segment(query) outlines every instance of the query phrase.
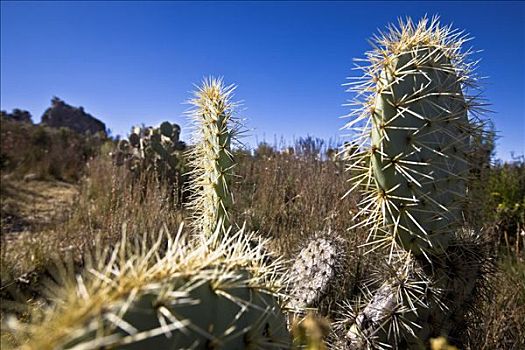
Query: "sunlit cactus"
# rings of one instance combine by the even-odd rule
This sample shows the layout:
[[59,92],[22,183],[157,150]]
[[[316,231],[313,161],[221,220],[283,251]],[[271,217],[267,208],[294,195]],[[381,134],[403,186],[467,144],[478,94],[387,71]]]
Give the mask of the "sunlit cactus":
[[239,132],[239,124],[235,116],[236,103],[232,102],[232,97],[235,86],[226,86],[221,79],[210,78],[203,81],[202,85],[194,93],[194,98],[189,101],[193,108],[189,113],[194,122],[194,134],[193,141],[195,145],[191,150],[189,156],[192,169],[192,194],[191,208],[195,211],[194,223],[197,230],[208,237],[220,222],[222,231],[229,226],[229,211],[232,206],[233,200],[230,188],[235,163],[231,151],[231,147]]
[[365,194],[358,217],[360,226],[369,226],[374,237],[389,245],[395,241],[405,249],[417,254],[445,251],[454,231],[461,226],[463,203],[466,196],[466,185],[469,172],[469,150],[471,138],[482,130],[476,114],[482,106],[476,98],[476,80],[473,72],[475,65],[467,60],[470,51],[462,51],[468,36],[448,26],[441,26],[435,17],[429,21],[425,17],[416,25],[409,18],[406,22],[400,21],[399,28],[391,26],[387,32],[375,37],[375,49],[367,53],[366,64],[360,68],[365,74],[349,88],[357,94],[357,109],[350,115],[354,118],[345,126],[360,135],[353,142],[359,146],[348,158],[355,188],[360,188]]
[[424,18],[416,25],[409,19],[400,22],[398,28],[390,26],[387,32],[375,37],[375,48],[367,54],[366,65],[359,67],[365,74],[350,89],[358,95],[355,104],[359,107],[350,115],[354,118],[345,127],[356,132],[355,147],[348,158],[354,184],[350,191],[361,189],[363,197],[354,227],[369,227],[371,241],[368,245],[371,250],[387,249],[386,272],[378,289],[370,292],[368,300],[354,312],[353,324],[344,336],[350,349],[374,349],[383,348],[416,349],[427,347],[430,337],[452,334],[464,324],[464,317],[469,312],[473,296],[480,297],[484,294],[487,276],[491,275],[491,259],[484,240],[474,233],[464,234],[462,214],[467,191],[472,139],[483,132],[483,124],[478,115],[483,110],[476,93],[475,63],[468,62],[469,51],[464,51],[463,45],[469,38],[448,26],[442,27],[436,18]]
[[76,276],[62,265],[58,270],[60,284],[53,283],[50,297],[55,303],[51,306],[35,312],[31,323],[24,323],[11,319],[3,326],[11,330],[16,340],[14,345],[20,349],[98,349],[102,348],[137,349],[177,349],[182,348],[205,349],[289,349],[291,340],[286,327],[286,322],[277,300],[277,295],[285,282],[282,272],[282,262],[276,259],[271,265],[261,247],[265,243],[241,231],[236,233],[222,232],[218,240],[219,229],[205,243],[196,245],[183,239],[180,231],[174,236],[162,233],[156,237],[141,237],[129,243],[125,235],[113,251],[108,250],[86,259],[87,267],[85,274]]

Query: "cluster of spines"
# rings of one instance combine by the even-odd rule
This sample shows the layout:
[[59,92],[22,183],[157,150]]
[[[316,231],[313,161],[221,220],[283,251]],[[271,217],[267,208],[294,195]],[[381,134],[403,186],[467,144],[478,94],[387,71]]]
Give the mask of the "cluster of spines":
[[193,142],[195,146],[190,151],[189,155],[192,180],[189,191],[193,193],[190,206],[194,213],[194,224],[198,232],[208,235],[215,231],[216,226],[221,225],[221,230],[225,230],[229,225],[229,212],[234,202],[230,188],[235,164],[231,150],[231,146],[237,139],[239,132],[239,126],[235,114],[235,110],[238,105],[232,101],[232,96],[235,89],[234,85],[226,86],[221,79],[209,78],[194,93],[194,98],[188,102],[194,107],[188,112],[194,123],[194,131]]
[[370,286],[381,282],[379,288],[371,290],[366,283],[362,288],[366,293],[364,301],[358,303],[354,306],[350,304],[346,305],[347,316],[352,320],[352,324],[345,333],[339,332],[340,337],[345,339],[351,349],[353,349],[420,348],[430,333],[429,323],[424,324],[419,321],[430,314],[431,306],[443,312],[447,307],[441,302],[442,290],[435,285],[432,279],[428,278],[418,265],[411,254],[402,250],[394,252],[393,262],[386,261],[378,266],[376,271],[371,274],[369,281]]
[[447,253],[433,259],[433,264],[423,265],[413,254],[400,250],[395,251],[392,259],[378,265],[362,288],[365,294],[365,299],[352,303],[348,302],[340,308],[342,315],[336,325],[336,336],[351,349],[391,349],[418,348],[428,346],[427,342],[431,337],[446,336],[457,344],[461,344],[470,324],[480,319],[476,307],[479,303],[489,300],[492,280],[495,270],[494,262],[487,239],[471,230],[461,229],[451,242]]

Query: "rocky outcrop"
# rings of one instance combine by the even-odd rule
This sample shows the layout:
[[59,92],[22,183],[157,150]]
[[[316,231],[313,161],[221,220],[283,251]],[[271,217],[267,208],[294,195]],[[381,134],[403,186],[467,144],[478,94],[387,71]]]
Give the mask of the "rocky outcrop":
[[12,110],[12,113],[8,113],[5,111],[0,111],[0,114],[2,118],[4,118],[19,122],[28,123],[32,123],[32,119],[31,114],[27,111],[16,108]]
[[74,107],[67,104],[59,98],[55,97],[51,100],[52,106],[45,111],[42,117],[42,124],[52,127],[64,127],[69,128],[81,134],[88,133],[93,134],[101,132],[106,136],[106,127],[104,123],[84,111],[83,107]]

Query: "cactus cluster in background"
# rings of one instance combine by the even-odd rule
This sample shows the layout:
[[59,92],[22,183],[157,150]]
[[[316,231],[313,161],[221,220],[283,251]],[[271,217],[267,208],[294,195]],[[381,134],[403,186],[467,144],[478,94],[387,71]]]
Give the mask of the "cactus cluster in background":
[[117,165],[121,165],[126,164],[132,171],[149,171],[167,166],[174,171],[180,171],[183,163],[181,156],[182,152],[186,149],[186,144],[179,140],[180,134],[180,129],[179,125],[165,121],[161,124],[159,128],[147,127],[133,127],[127,139],[119,140],[117,149],[113,155],[114,160]]
[[166,121],[157,128],[152,127],[138,126],[132,127],[131,132],[127,139],[123,139],[118,142],[117,149],[112,154],[114,162],[118,166],[124,165],[137,176],[148,173],[155,173],[161,178],[167,181],[174,189],[174,195],[176,195],[176,203],[180,205],[183,201],[183,188],[186,180],[185,175],[187,169],[184,154],[187,148],[186,143],[180,140],[180,125]]

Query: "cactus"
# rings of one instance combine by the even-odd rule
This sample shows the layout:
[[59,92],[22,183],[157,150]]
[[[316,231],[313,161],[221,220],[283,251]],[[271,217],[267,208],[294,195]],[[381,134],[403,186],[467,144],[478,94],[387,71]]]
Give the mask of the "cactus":
[[437,300],[436,290],[418,267],[411,255],[401,251],[396,253],[397,257],[395,266],[387,266],[388,276],[371,298],[371,300],[362,306],[362,310],[355,312],[355,321],[346,334],[346,339],[352,349],[359,349],[380,348],[386,344],[401,348],[420,348],[422,344],[421,336],[428,332],[424,325],[417,329],[417,337],[414,330],[418,316],[423,319],[429,312],[428,304],[432,299]]
[[480,102],[471,95],[470,88],[475,87],[474,64],[467,61],[468,52],[462,52],[462,46],[468,37],[448,27],[441,27],[436,17],[431,20],[424,18],[416,25],[409,19],[376,38],[376,48],[367,54],[369,65],[362,67],[365,76],[351,88],[357,95],[359,108],[352,113],[354,119],[346,125],[359,134],[354,143],[358,145],[348,158],[354,184],[350,191],[360,187],[364,195],[355,227],[370,227],[373,251],[388,248],[389,274],[362,309],[355,312],[355,322],[345,336],[351,349],[388,348],[424,349],[430,336],[447,335],[462,322],[474,295],[481,296],[485,289],[484,280],[489,276],[491,263],[483,240],[476,234],[463,234],[462,210],[467,192],[467,178],[470,166],[469,151],[471,139],[482,131],[483,124],[476,114],[481,108]]
[[186,148],[185,143],[179,140],[180,132],[180,128],[177,124],[173,124],[168,122],[163,122],[158,128],[148,127],[133,127],[127,140],[121,140],[118,145],[118,150],[115,155],[118,159],[125,159],[132,170],[143,170],[148,171],[154,168],[161,170],[167,166],[173,172],[181,172],[182,163],[182,153]]
[[122,159],[128,162],[128,166],[133,170],[138,166],[137,162],[142,162],[141,168],[147,171],[154,167],[159,167],[160,162],[164,162],[173,170],[180,170],[180,165],[181,153],[186,147],[185,143],[179,140],[180,128],[177,124],[172,124],[168,122],[163,122],[159,128],[147,127],[133,127],[127,140],[120,140],[117,146],[117,151],[113,155],[118,159]]
[[490,246],[486,240],[470,230],[460,230],[458,235],[451,241],[447,254],[433,258],[433,272],[428,272],[428,266],[423,266],[414,255],[401,250],[396,252],[391,262],[382,267],[382,276],[386,275],[380,287],[372,293],[369,300],[352,312],[354,322],[345,333],[340,332],[341,337],[345,338],[350,349],[387,348],[388,346],[401,349],[418,349],[426,346],[429,338],[444,335],[456,342],[461,342],[468,329],[469,321],[477,311],[476,304],[488,299],[489,285],[495,270],[493,261],[490,257]]
[[235,89],[234,85],[226,86],[221,79],[210,78],[203,81],[202,86],[194,93],[194,97],[189,102],[194,108],[188,112],[195,124],[194,141],[196,145],[190,152],[189,156],[192,169],[192,186],[193,194],[190,206],[195,213],[194,219],[196,230],[206,236],[210,236],[220,222],[222,231],[229,226],[229,212],[233,203],[233,198],[229,188],[235,164],[231,150],[231,144],[236,141],[239,130],[239,124],[235,117],[236,103],[232,102],[232,94]]
[[289,273],[291,285],[289,293],[291,298],[288,306],[292,309],[300,309],[318,307],[321,312],[328,313],[333,303],[341,297],[344,297],[346,290],[349,289],[347,285],[348,279],[349,269],[346,262],[346,241],[333,232],[329,232],[322,234],[318,234],[307,240],[305,245],[299,252],[290,269]]
[[361,94],[361,108],[352,113],[355,117],[346,127],[359,131],[361,136],[355,141],[360,147],[349,158],[354,175],[355,187],[360,187],[367,193],[360,214],[367,216],[359,225],[371,225],[374,235],[383,238],[383,228],[388,227],[389,242],[395,241],[405,249],[417,254],[445,252],[454,231],[461,226],[461,213],[469,167],[469,141],[480,129],[479,119],[472,117],[480,103],[468,94],[467,88],[475,85],[471,63],[465,61],[468,53],[461,52],[462,45],[468,38],[447,27],[441,27],[436,17],[429,22],[426,18],[415,25],[409,20],[377,39],[378,48],[368,54],[370,65],[363,67],[365,79],[352,89]]
[[116,152],[112,154],[114,162],[117,166],[125,165],[137,176],[145,173],[154,172],[161,178],[168,181],[170,185],[174,187],[173,194],[177,196],[176,201],[179,205],[183,203],[183,187],[186,180],[184,174],[186,171],[186,166],[183,154],[186,149],[186,144],[179,139],[180,133],[180,127],[176,124],[165,121],[158,128],[148,127],[140,127],[136,126],[132,128],[127,140],[124,139],[119,141]]
[[96,349],[110,347],[126,349],[144,349],[193,348],[198,349],[289,348],[291,340],[286,328],[286,321],[277,301],[277,294],[284,282],[281,261],[267,262],[268,258],[261,248],[265,242],[241,231],[234,233],[216,231],[205,244],[185,241],[179,229],[178,235],[159,234],[149,248],[146,243],[152,237],[140,237],[133,243],[128,243],[125,233],[114,251],[106,250],[85,261],[91,261],[84,275],[73,276],[60,266],[62,286],[53,288],[55,304],[44,310],[42,314],[35,314],[31,325],[10,320],[7,326],[15,331],[21,349]]

